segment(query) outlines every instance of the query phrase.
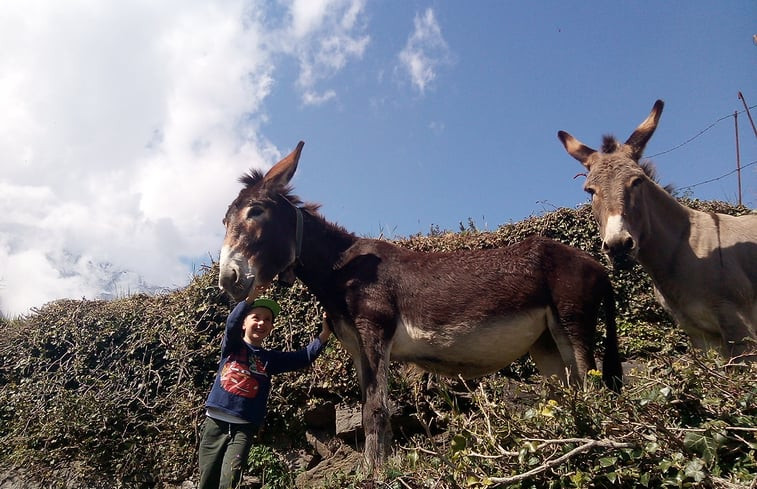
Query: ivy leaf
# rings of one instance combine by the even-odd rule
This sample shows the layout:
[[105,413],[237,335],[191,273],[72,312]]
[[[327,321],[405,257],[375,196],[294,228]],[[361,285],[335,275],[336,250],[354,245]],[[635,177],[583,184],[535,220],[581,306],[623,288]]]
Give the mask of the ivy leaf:
[[608,467],[613,466],[615,465],[617,461],[617,457],[612,456],[614,457],[604,457],[599,459],[600,466],[603,467]]
[[452,439],[451,444],[451,448],[454,453],[458,452],[465,449],[467,445],[467,440],[462,434],[456,434]]
[[716,458],[718,445],[713,437],[709,436],[707,432],[688,432],[684,438],[684,445],[686,448],[702,457],[706,463],[709,463]]
[[573,484],[577,487],[582,487],[587,479],[583,472],[579,471],[576,471],[575,473],[570,476],[570,479]]
[[419,455],[417,450],[412,450],[408,453],[407,458],[411,465],[413,466],[417,465],[418,459],[419,461]]
[[648,443],[645,447],[646,452],[652,454],[656,453],[659,449],[660,448],[659,444],[655,441]]
[[696,482],[700,482],[705,479],[705,474],[703,470],[704,465],[701,459],[697,458],[689,462],[684,469],[685,476],[692,479]]
[[648,472],[645,472],[640,475],[639,482],[642,486],[647,487],[649,487],[650,475]]

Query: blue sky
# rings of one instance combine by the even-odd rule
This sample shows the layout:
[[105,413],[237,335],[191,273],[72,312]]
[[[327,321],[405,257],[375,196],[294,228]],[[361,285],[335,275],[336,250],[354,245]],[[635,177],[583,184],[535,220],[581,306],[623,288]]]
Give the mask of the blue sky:
[[109,2],[19,0],[0,3],[0,161],[0,312],[13,316],[60,297],[116,297],[149,286],[171,288],[183,286],[201,263],[217,258],[223,234],[221,217],[239,189],[236,178],[251,167],[267,169],[303,139],[306,145],[293,184],[302,200],[321,203],[324,216],[361,236],[394,238],[428,233],[432,226],[455,231],[471,218],[479,229],[490,229],[559,207],[573,207],[586,201],[578,163],[566,154],[555,134],[562,129],[595,148],[606,132],[625,139],[649,112],[656,98],[666,102],[660,125],[645,154],[654,156],[661,179],[700,199],[737,200],[736,164],[734,111],[739,111],[743,203],[757,207],[757,143],[737,93],[741,90],[750,106],[757,104],[757,5],[752,1],[690,2],[467,2],[334,0]]
[[[621,9],[611,2],[557,2],[537,4],[518,2],[411,2],[399,8],[399,2],[379,2],[367,8],[370,25],[380,32],[361,60],[330,81],[339,95],[332,103],[304,108],[296,105],[292,87],[282,86],[273,92],[268,104],[270,115],[287,121],[264,129],[280,149],[292,148],[299,137],[306,143],[295,185],[302,198],[323,203],[323,214],[359,233],[394,236],[428,232],[431,225],[454,230],[471,217],[480,228],[494,229],[501,224],[558,207],[586,202],[581,181],[572,178],[582,167],[564,152],[555,134],[564,129],[588,144],[598,146],[602,134],[610,132],[624,140],[649,112],[656,98],[667,102],[660,125],[647,150],[648,155],[668,150],[691,138],[714,121],[743,108],[736,94],[741,90],[748,102],[757,103],[757,48],[750,37],[757,31],[757,6],[749,2],[727,2],[716,10],[707,2],[635,2]],[[684,147],[656,158],[662,181],[684,187],[717,177],[735,169],[734,119],[729,118]],[[404,49],[415,19],[431,9],[447,49],[433,51],[441,60],[433,67],[435,75],[422,92],[396,65],[397,53]],[[736,201],[736,175],[692,190],[697,198]],[[755,140],[745,114],[740,115],[742,164],[757,159]],[[757,181],[753,166],[743,174],[743,199],[752,206],[757,200]]]

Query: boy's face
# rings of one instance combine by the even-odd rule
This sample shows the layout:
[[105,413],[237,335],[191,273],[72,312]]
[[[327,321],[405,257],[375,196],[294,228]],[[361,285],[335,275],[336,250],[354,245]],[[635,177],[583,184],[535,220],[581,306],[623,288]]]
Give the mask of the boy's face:
[[243,339],[248,343],[255,346],[260,346],[265,338],[269,335],[273,328],[273,316],[271,311],[264,307],[257,307],[250,310],[245,318],[242,326],[243,332]]

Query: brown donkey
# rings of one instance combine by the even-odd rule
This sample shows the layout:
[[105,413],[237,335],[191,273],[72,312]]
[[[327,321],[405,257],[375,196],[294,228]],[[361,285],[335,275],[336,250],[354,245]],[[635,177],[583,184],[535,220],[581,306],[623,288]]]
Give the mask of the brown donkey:
[[334,332],[354,360],[362,391],[366,468],[371,472],[383,463],[387,448],[384,437],[389,424],[388,375],[390,360],[414,363],[427,370],[450,376],[477,377],[501,369],[528,352],[542,373],[579,383],[595,364],[593,347],[600,305],[605,302],[606,328],[603,380],[618,391],[622,375],[617,347],[613,288],[604,268],[584,252],[545,238],[534,237],[506,248],[442,253],[415,252],[381,240],[359,238],[319,216],[316,205],[305,205],[291,193],[290,181],[295,172],[303,145],[301,141],[294,151],[264,174],[256,170],[241,178],[244,187],[228,208],[224,221],[226,232],[220,259],[219,286],[237,300],[254,297],[268,287],[277,274],[292,281],[296,275],[318,299],[333,320]]
[[695,346],[704,349],[715,347],[725,356],[730,357],[743,354],[754,349],[757,338],[757,215],[753,214],[738,217],[697,211],[682,205],[654,181],[651,165],[646,161],[639,164],[644,148],[656,129],[663,107],[663,101],[657,100],[649,115],[622,145],[610,136],[605,136],[601,151],[591,149],[564,131],[559,131],[558,136],[569,153],[589,170],[584,188],[591,196],[592,208],[599,227],[603,250],[608,254],[616,267],[627,267],[636,259],[653,279],[657,299],[673,316],[679,325],[687,332]]

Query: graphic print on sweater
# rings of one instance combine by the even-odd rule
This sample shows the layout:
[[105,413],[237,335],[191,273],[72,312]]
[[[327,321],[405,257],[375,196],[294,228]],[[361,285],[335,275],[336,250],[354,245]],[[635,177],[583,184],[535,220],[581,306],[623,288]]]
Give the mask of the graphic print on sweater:
[[[253,377],[248,361],[247,355],[243,354],[232,354],[222,369],[221,378],[221,384],[222,388],[232,394],[247,398],[253,398],[257,396],[259,388],[258,381]],[[265,375],[265,369],[257,357],[254,357],[256,369],[258,373]]]

